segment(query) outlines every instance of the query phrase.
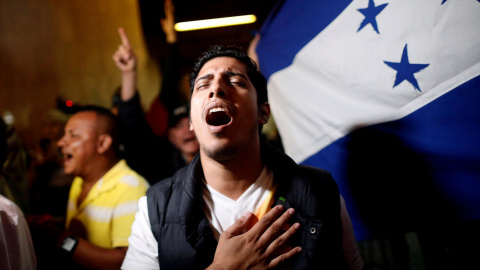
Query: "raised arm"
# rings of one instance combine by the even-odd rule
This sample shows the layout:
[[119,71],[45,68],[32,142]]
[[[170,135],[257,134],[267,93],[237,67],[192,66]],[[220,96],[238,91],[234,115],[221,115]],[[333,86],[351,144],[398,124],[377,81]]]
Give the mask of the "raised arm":
[[121,101],[118,107],[118,117],[120,128],[121,139],[124,147],[124,157],[130,167],[143,176],[152,184],[160,180],[173,174],[172,164],[172,150],[166,138],[158,138],[152,131],[145,118],[144,112],[140,102],[140,98],[137,93],[136,84],[137,70],[136,72],[137,61],[129,40],[123,28],[119,28],[118,31],[122,42],[113,56],[113,59],[122,74]]
[[131,46],[128,38],[123,28],[118,29],[122,44],[118,48],[113,57],[114,62],[122,73],[121,99],[124,101],[128,101],[135,95],[136,87],[137,73],[136,75],[137,62],[136,57]]
[[173,44],[177,42],[177,36],[176,32],[174,28],[175,21],[174,14],[174,7],[172,1],[173,0],[165,0],[164,3],[165,18],[161,18],[160,22],[163,30],[166,36],[166,42],[170,44]]

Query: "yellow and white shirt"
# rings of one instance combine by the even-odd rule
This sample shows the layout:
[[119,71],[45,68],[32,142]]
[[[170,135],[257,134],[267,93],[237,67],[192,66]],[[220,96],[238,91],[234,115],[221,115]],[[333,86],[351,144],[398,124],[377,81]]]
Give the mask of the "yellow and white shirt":
[[106,248],[127,247],[133,221],[135,220],[135,214],[138,210],[138,199],[145,195],[149,185],[145,179],[134,171],[127,165],[125,160],[121,160],[113,167],[98,181],[94,185],[80,205],[76,205],[80,194],[83,181],[80,177],[76,177],[73,182],[70,191],[67,209],[66,228],[68,229],[73,219],[79,220],[85,228],[87,235],[87,240],[91,243],[98,246]]

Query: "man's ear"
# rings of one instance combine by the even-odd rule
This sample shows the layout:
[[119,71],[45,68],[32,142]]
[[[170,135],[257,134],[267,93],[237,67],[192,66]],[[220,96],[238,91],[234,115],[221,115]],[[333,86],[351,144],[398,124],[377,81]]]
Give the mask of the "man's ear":
[[270,115],[271,114],[270,107],[268,102],[264,102],[266,103],[261,104],[259,108],[259,124],[265,124],[269,121]]
[[104,154],[112,145],[113,141],[112,137],[108,134],[102,134],[98,136],[97,143],[97,152],[100,154]]

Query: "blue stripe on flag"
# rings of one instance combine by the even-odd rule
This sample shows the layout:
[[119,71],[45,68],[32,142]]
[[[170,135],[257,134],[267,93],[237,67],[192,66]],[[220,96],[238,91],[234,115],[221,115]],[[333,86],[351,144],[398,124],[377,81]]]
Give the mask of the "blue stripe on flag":
[[[314,37],[333,21],[352,1],[346,0],[329,1],[328,7],[322,7],[326,1],[310,0],[298,0],[294,1],[285,1],[278,11],[267,18],[260,32],[262,39],[257,48],[257,53],[260,59],[259,63],[268,63],[268,65],[262,66],[262,72],[268,81],[271,74],[290,65],[298,51],[302,48]],[[276,33],[288,33],[288,38],[279,35]]]
[[331,144],[301,163],[324,168],[331,172],[338,184],[350,213],[356,237],[360,241],[375,236],[417,228],[422,225],[458,221],[480,219],[480,108],[480,77],[476,77],[406,117],[396,121],[374,125],[357,130]]

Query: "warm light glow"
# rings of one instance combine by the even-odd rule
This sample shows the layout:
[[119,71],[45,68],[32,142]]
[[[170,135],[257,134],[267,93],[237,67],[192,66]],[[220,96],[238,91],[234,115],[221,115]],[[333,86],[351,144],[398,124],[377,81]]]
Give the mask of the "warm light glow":
[[73,105],[73,101],[69,100],[66,101],[66,106],[68,107],[72,107]]
[[176,23],[174,27],[176,31],[187,31],[203,29],[221,27],[237,25],[246,24],[252,23],[256,21],[256,15],[244,15],[242,16],[237,16],[220,18],[203,20],[184,22]]

